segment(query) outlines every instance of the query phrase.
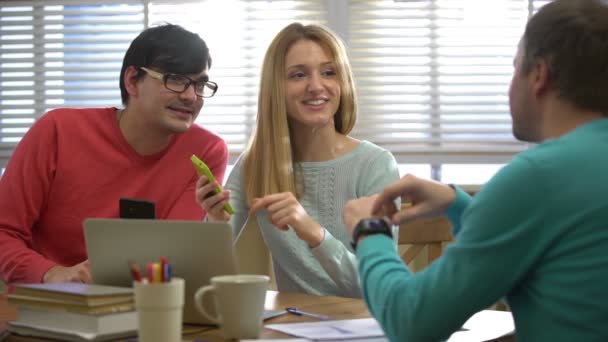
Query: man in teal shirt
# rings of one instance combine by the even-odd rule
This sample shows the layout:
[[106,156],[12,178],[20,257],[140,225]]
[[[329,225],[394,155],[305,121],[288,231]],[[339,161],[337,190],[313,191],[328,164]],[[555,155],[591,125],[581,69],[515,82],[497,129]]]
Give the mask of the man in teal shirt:
[[[472,315],[505,296],[512,309],[518,341],[608,341],[608,164],[608,13],[608,6],[599,0],[556,0],[543,7],[529,20],[518,50],[509,94],[514,136],[520,140],[541,143],[517,156],[491,179],[475,197],[471,198],[460,189],[407,175],[378,195],[351,201],[344,207],[343,218],[354,239],[364,297],[372,314],[379,322],[391,341],[424,341],[445,339]],[[392,223],[397,224],[419,217],[445,213],[452,223],[455,240],[438,260],[422,271],[414,274],[401,261],[382,219],[366,219],[386,212]],[[399,195],[413,203],[412,207],[398,212],[392,203]]]

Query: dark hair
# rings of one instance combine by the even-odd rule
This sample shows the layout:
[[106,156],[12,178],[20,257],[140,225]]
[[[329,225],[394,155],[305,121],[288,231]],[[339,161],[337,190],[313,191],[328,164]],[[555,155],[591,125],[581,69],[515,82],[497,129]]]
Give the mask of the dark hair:
[[549,68],[551,84],[561,98],[582,109],[594,111],[608,115],[608,46],[608,6],[597,0],[555,0],[541,8],[528,22],[523,39],[523,62],[522,69],[524,74],[528,74],[538,59],[544,60]]
[[[172,73],[183,74],[196,74],[211,66],[211,59],[207,45],[199,36],[177,25],[168,24],[145,29],[133,40],[124,57],[120,75],[120,86],[122,102],[125,106],[128,102],[129,96],[124,85],[124,75],[128,66],[143,67],[149,67]],[[145,72],[138,69],[138,79],[144,76]]]

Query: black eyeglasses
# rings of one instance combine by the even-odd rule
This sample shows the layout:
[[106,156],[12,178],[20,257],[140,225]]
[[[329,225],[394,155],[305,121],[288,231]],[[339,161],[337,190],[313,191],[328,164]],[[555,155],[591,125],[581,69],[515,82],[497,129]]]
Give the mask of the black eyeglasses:
[[144,71],[153,78],[163,81],[165,88],[176,93],[184,93],[193,83],[195,92],[198,97],[209,98],[213,96],[217,92],[218,86],[215,82],[204,80],[195,81],[184,75],[169,73],[164,74],[144,67],[139,68]]

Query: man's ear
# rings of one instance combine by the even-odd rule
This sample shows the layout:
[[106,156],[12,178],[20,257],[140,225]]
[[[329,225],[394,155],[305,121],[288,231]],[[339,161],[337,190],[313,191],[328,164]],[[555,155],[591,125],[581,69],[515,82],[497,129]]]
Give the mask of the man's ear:
[[130,97],[137,97],[138,93],[138,71],[135,67],[131,66],[130,66],[125,70],[124,77],[123,75],[124,79],[125,88]]
[[537,59],[531,72],[529,77],[532,83],[531,85],[535,96],[538,97],[544,95],[548,91],[551,78],[550,70],[547,62],[543,59]]

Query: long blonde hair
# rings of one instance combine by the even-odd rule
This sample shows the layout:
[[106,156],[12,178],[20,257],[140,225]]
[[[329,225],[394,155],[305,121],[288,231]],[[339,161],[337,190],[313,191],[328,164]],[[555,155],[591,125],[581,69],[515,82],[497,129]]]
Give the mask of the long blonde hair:
[[304,25],[300,23],[292,23],[281,30],[273,40],[266,51],[261,74],[256,127],[247,147],[243,169],[243,178],[245,191],[248,203],[257,197],[280,192],[291,192],[300,197],[294,170],[294,155],[291,143],[286,103],[286,73],[285,58],[292,45],[301,40],[310,40],[317,43],[330,54],[334,61],[341,89],[340,103],[334,119],[336,132],[347,135],[351,131],[356,121],[357,113],[357,104],[355,88],[352,73],[345,46],[335,33],[320,25]]

